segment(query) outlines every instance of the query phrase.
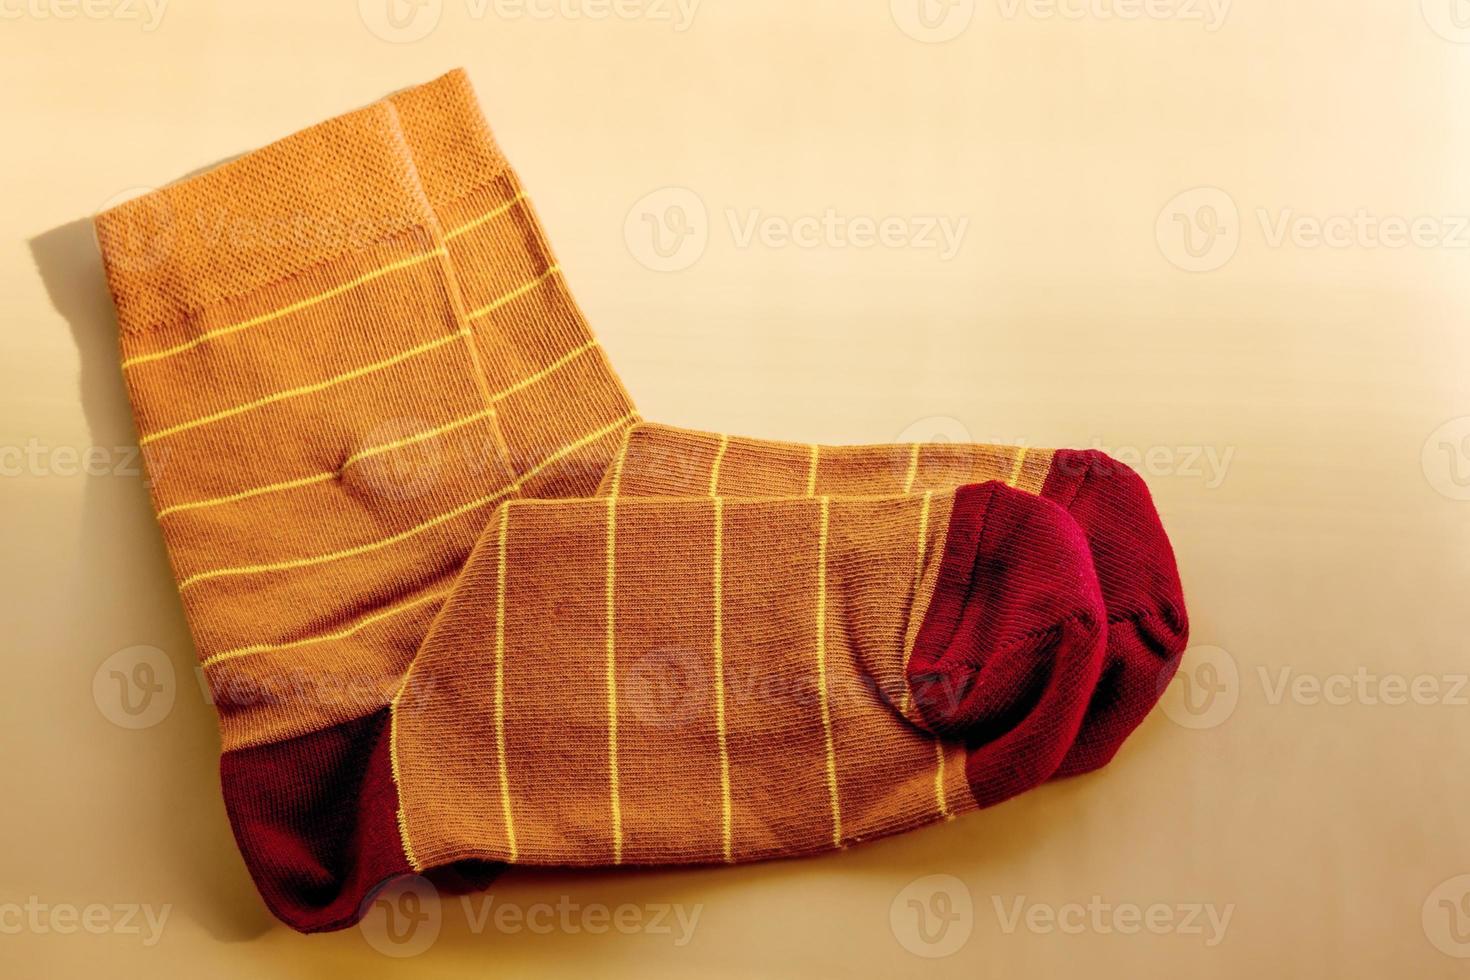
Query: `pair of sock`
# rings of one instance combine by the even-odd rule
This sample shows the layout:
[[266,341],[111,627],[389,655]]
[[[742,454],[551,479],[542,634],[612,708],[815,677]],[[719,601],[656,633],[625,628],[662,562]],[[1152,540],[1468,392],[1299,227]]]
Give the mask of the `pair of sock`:
[[506,863],[585,865],[732,862],[831,850],[1005,800],[1048,779],[1104,765],[1156,700],[1188,633],[1173,556],[1141,479],[1102,454],[981,446],[821,447],[765,442],[644,424],[576,306],[523,190],[490,135],[465,75],[455,72],[98,215],[97,230],[121,328],[124,377],[150,470],[153,498],[193,636],[221,720],[223,796],[247,867],[275,915],[303,932],[352,924],[383,881],[410,872],[479,885]]

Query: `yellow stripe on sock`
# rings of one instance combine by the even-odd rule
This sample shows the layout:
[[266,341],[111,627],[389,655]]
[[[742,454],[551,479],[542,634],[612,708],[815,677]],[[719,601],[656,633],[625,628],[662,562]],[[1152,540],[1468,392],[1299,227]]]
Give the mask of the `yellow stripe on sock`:
[[714,497],[713,595],[713,658],[716,724],[719,751],[722,804],[722,844],[724,861],[733,862],[733,814],[725,699],[723,633],[723,499]]
[[274,311],[254,317],[236,324],[207,331],[191,341],[160,351],[127,358],[122,363],[122,368],[126,370],[138,365],[162,360],[197,347],[211,340],[234,333],[289,315],[338,296],[368,282],[396,271],[416,265],[445,253],[442,248],[430,252],[399,261],[362,275],[346,283]]
[[617,704],[615,638],[615,574],[616,552],[616,499],[609,497],[607,504],[607,527],[605,581],[606,627],[606,681],[608,720],[609,774],[613,843],[613,864],[621,864],[623,851],[623,830],[619,789]]
[[730,438],[727,434],[721,434],[717,450],[712,463],[708,490],[710,497],[717,494],[720,471],[723,459],[728,449]]
[[637,420],[636,413],[630,413],[619,420],[592,433],[551,455],[501,490],[424,521],[413,527],[380,540],[317,556],[259,565],[224,568],[196,574],[185,579],[179,585],[180,591],[203,580],[221,577],[289,570],[356,556],[393,545],[508,495],[518,492],[530,479],[557,461],[611,434],[619,428]]
[[493,396],[492,401],[498,402],[512,395],[541,381],[586,353],[598,347],[599,342],[594,340],[571,351],[541,370]]
[[477,319],[503,307],[534,290],[561,271],[559,265],[553,265],[538,277],[486,305],[467,314],[469,320]]
[[817,614],[817,645],[816,652],[819,688],[819,704],[825,739],[827,778],[833,826],[833,847],[842,847],[842,826],[837,775],[835,745],[829,703],[826,652],[827,612],[827,575],[826,568],[830,521],[830,498],[822,497],[820,501],[820,528],[818,557]]
[[182,590],[200,582],[215,578],[289,570],[356,556],[391,546],[484,506],[512,492],[508,487],[462,505],[448,512],[438,515],[404,531],[379,540],[322,555],[255,565],[233,567],[198,573],[185,579],[178,587]]
[[401,790],[402,783],[398,749],[398,702],[407,687],[407,676],[389,704],[390,718],[390,772],[400,803],[396,811],[396,819],[400,843],[404,854],[412,870],[416,872],[423,870],[413,848],[408,829],[406,814],[401,802],[403,797]]
[[[923,568],[926,551],[928,529],[933,491],[926,491],[923,495],[918,523],[917,548],[911,615],[919,612],[916,608],[923,577]],[[909,684],[907,671],[912,653],[912,646],[905,651],[903,666],[903,694],[900,713],[907,716],[910,708],[912,691]]]
[[518,854],[510,795],[504,721],[504,668],[508,532],[510,506],[500,507],[500,517],[497,576],[497,602],[494,681],[494,714],[500,790],[510,863],[517,862]]
[[811,497],[815,496],[820,448],[817,444],[812,444],[810,448],[810,460],[806,491],[806,496]]
[[446,232],[444,236],[446,240],[451,240],[479,227],[510,211],[526,197],[525,191],[520,191],[509,202],[460,226]]
[[921,446],[919,443],[915,443],[912,448],[912,452],[909,466],[907,472],[903,489],[904,494],[910,493],[917,476],[919,466]]
[[177,433],[216,422],[277,402],[323,390],[393,366],[456,341],[468,335],[467,330],[421,344],[381,361],[353,369],[322,381],[274,393],[259,399],[145,435],[139,439],[141,446]]
[[441,599],[449,596],[449,590],[443,590],[400,603],[360,619],[351,626],[336,632],[277,644],[260,644],[226,651],[210,656],[201,662],[201,668],[208,668],[227,660],[258,653],[280,651],[349,637],[378,622],[418,607],[436,599]]
[[613,468],[609,494],[613,498],[619,497],[622,477],[627,449],[626,434],[624,441],[612,464]]
[[936,737],[935,741],[936,761],[935,789],[938,812],[946,819],[953,819],[953,814],[949,811],[945,787],[945,749],[943,741]]
[[363,450],[347,458],[337,470],[324,472],[307,477],[284,481],[221,497],[173,505],[160,510],[156,517],[160,519],[177,512],[211,507],[240,501],[261,495],[293,489],[331,480],[340,477],[347,467],[362,460],[426,440],[483,419],[491,417],[493,413],[487,409],[427,431]]
[[318,473],[312,476],[284,481],[225,496],[174,505],[159,510],[156,516],[159,520],[178,512],[205,508],[237,502],[258,496],[307,486],[332,480],[339,475],[338,471]]
[[1016,455],[1010,475],[1006,482],[1007,486],[1014,488],[1021,474],[1024,463],[1027,453],[1027,447],[1023,446],[1018,446]]
[[486,409],[455,420],[435,428],[387,443],[371,447],[349,456],[342,464],[338,472],[350,465],[383,453],[392,451],[430,439],[481,420],[493,417],[493,410]]

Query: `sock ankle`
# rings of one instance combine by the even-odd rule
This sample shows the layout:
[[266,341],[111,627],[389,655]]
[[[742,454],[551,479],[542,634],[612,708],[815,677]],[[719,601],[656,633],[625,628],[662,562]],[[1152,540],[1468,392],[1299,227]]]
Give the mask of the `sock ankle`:
[[401,92],[391,98],[427,198],[442,228],[465,314],[517,474],[537,471],[523,489],[523,495],[548,498],[591,496],[615,454],[625,428],[638,418],[633,403],[575,303],[526,192],[493,138],[465,72],[459,69],[433,81]]
[[386,711],[423,636],[496,503],[515,493],[529,470],[512,475],[495,408],[475,360],[436,221],[424,198],[392,107],[380,104],[316,126],[236,160],[99,215],[95,223],[121,327],[124,378],[150,469],[152,496],[203,671],[219,714],[224,752],[221,771],[226,804],[249,869],[276,914],[301,930],[327,929],[356,919],[364,888],[409,864],[394,839],[376,836],[377,817],[397,810],[392,780],[374,779],[374,760],[386,757]]

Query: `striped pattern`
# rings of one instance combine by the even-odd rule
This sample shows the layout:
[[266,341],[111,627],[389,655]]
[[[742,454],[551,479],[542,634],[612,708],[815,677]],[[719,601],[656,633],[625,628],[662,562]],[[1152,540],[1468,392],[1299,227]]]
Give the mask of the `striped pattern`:
[[[997,480],[1039,495],[1050,466],[1051,452],[1023,447],[934,445],[925,444],[845,447],[806,445],[736,438],[724,434],[702,433],[654,424],[641,424],[631,429],[618,462],[618,492],[626,498],[676,495],[700,492],[697,484],[676,461],[714,457],[710,493],[717,477],[720,491],[729,496],[755,497],[782,494],[811,496],[819,488],[825,494],[854,496],[902,493],[919,496],[917,532],[913,537],[914,588],[922,582],[927,564],[937,556],[929,549],[931,513],[936,495],[969,483]],[[921,620],[914,614],[907,624],[903,654],[897,664],[873,672],[886,689],[898,691],[899,714],[919,724],[907,675],[908,660]],[[956,751],[937,738],[931,738],[932,796],[937,813],[952,818],[951,798],[958,798],[950,784],[960,767],[946,763],[946,752]],[[840,837],[840,795],[834,787],[830,793],[835,837]],[[916,591],[910,595],[915,610],[923,608],[923,596]]]
[[[438,162],[405,157],[435,144],[437,121],[408,106],[407,145],[392,116],[374,108],[355,121],[292,137],[279,149],[241,159],[234,183],[216,188],[210,177],[167,192],[174,213],[236,213],[251,223],[274,220],[251,204],[293,203],[295,173],[269,169],[279,161],[388,175],[354,199],[381,203],[372,226],[392,230],[370,246],[334,255],[324,247],[280,249],[278,271],[264,269],[278,257],[247,242],[188,238],[162,257],[163,269],[121,256],[153,219],[150,200],[98,221],[116,296],[127,309],[122,361],[142,444],[150,449],[153,496],[203,666],[213,689],[263,692],[238,703],[217,696],[226,749],[271,741],[355,717],[389,702],[424,631],[496,505],[518,496],[589,494],[599,485],[637,413],[573,302],[515,174],[499,165],[448,180]],[[232,248],[251,268],[216,285],[195,278],[189,306],[138,299],[177,270],[229,268]],[[304,670],[328,684],[372,678],[358,699],[331,706],[290,692]],[[423,191],[410,185],[416,164],[433,212],[422,211]],[[336,159],[350,145],[351,167]]]
[[[723,600],[724,578],[724,501],[716,496],[713,501],[714,512],[713,579],[711,598],[713,609],[713,679],[716,726],[720,763],[721,811],[721,839],[723,859],[727,862],[733,861],[733,819],[730,766],[725,698],[725,664],[723,640],[724,624]],[[712,494],[717,481],[717,469],[711,479]]]
[[704,491],[689,467],[678,462],[719,456],[719,490],[727,496],[813,496],[817,491],[837,497],[919,493],[996,480],[1033,494],[1040,494],[1051,466],[1053,451],[1018,446],[935,444],[821,446],[744,438],[684,429],[653,423],[641,423],[630,432],[618,464],[620,494],[633,497],[695,494]]
[[[816,660],[818,703],[826,750],[826,773],[832,820],[832,840],[835,848],[842,845],[842,819],[838,785],[836,752],[833,740],[831,709],[829,702],[829,682],[827,666],[828,602],[827,566],[830,518],[830,499],[823,496],[820,503],[820,528],[817,552],[816,643]],[[816,468],[816,448],[813,447],[813,475]]]
[[616,636],[616,519],[617,498],[609,497],[606,502],[606,553],[604,582],[606,627],[605,632],[606,670],[605,674],[608,740],[608,773],[611,819],[613,864],[621,864],[623,859],[623,836],[622,807],[619,790],[618,747],[618,714]]
[[[398,714],[395,748],[409,849],[428,867],[469,856],[541,865],[724,863],[825,850],[954,815],[973,804],[951,750],[905,721],[861,682],[870,670],[901,670],[904,632],[914,601],[926,606],[939,566],[913,558],[922,528],[925,554],[942,553],[953,493],[874,498],[742,499],[708,495],[708,471],[697,494],[680,499],[518,500],[504,504],[415,660],[404,700],[439,694],[457,709]],[[868,583],[905,581],[901,594]]]

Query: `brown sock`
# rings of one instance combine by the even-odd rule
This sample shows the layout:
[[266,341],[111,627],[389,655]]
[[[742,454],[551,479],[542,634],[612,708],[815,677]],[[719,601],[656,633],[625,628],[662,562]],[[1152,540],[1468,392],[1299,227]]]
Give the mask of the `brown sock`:
[[825,851],[999,802],[1048,778],[1070,747],[1101,665],[1104,614],[1084,539],[1060,508],[1028,494],[993,484],[888,498],[622,499],[512,502],[492,521],[422,648],[394,709],[392,763],[401,800],[403,845],[420,871],[470,860],[569,865],[729,862]]
[[631,430],[622,453],[609,471],[599,494],[630,497],[667,496],[704,492],[738,496],[777,494],[868,494],[913,493],[996,479],[1065,507],[1086,535],[1109,615],[1109,645],[1103,675],[1075,745],[1059,769],[1058,776],[1081,774],[1106,764],[1161,696],[1188,641],[1187,617],[1173,553],[1143,481],[1126,466],[1097,452],[954,444],[839,447],[806,445],[732,437],[645,423]]

